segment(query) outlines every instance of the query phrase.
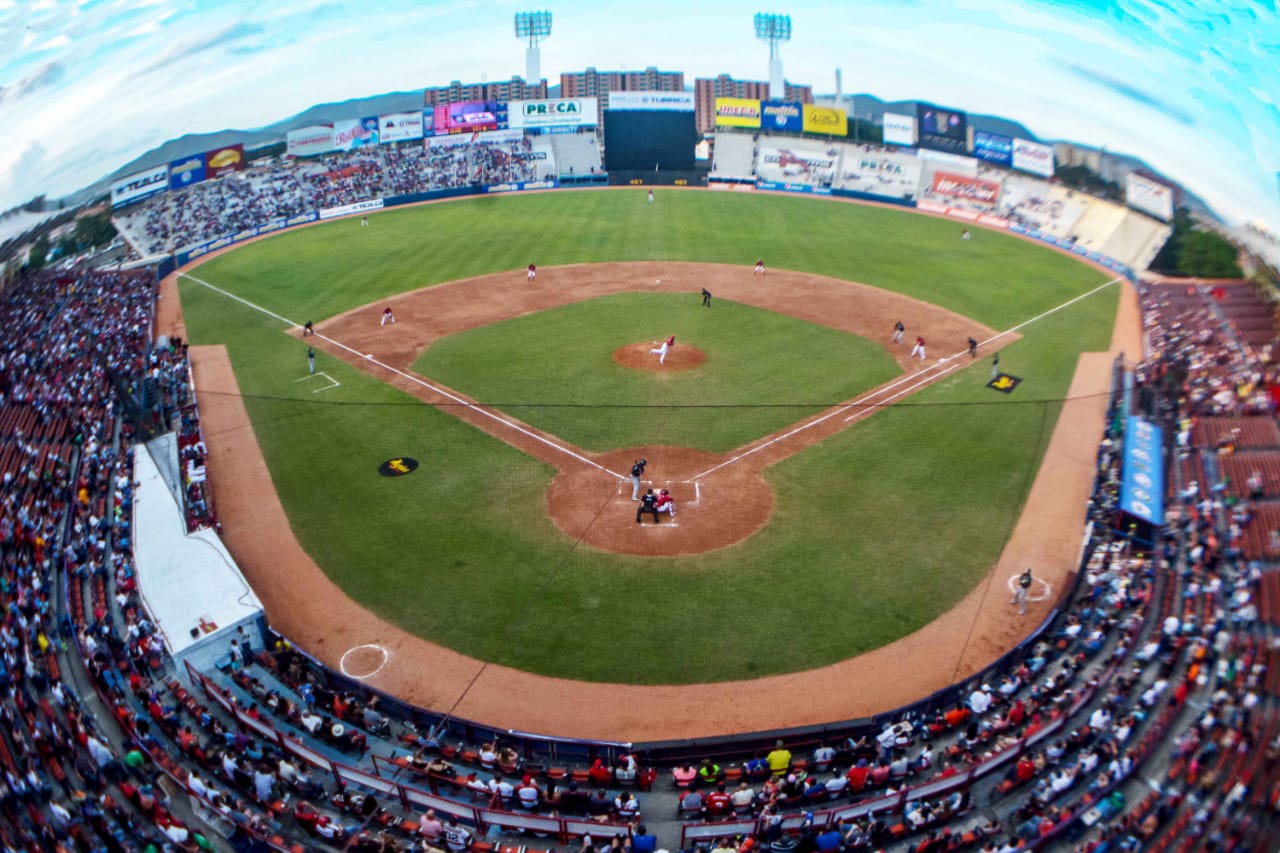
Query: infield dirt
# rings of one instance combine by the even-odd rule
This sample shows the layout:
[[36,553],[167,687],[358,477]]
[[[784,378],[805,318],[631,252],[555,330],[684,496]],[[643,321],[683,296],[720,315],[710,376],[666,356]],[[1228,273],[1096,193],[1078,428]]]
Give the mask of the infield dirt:
[[[867,716],[895,708],[980,670],[1027,635],[1067,586],[1078,561],[1082,519],[1094,472],[1094,451],[1105,416],[1105,394],[1115,353],[1140,353],[1140,327],[1134,291],[1125,284],[1110,352],[1084,354],[1020,520],[995,567],[959,604],[923,629],[867,654],[818,669],[741,682],[683,686],[640,686],[578,682],[539,676],[477,661],[406,633],[367,612],[331,583],[290,531],[222,347],[192,347],[197,388],[216,391],[201,400],[224,539],[263,602],[272,625],[335,669],[349,649],[369,643],[387,650],[386,664],[365,683],[423,706],[494,726],[575,737],[639,742],[785,728]],[[440,389],[406,376],[415,357],[439,336],[606,293],[642,290],[680,290],[696,301],[701,286],[728,298],[883,341],[903,368],[924,381],[951,368],[935,358],[960,354],[969,335],[985,341],[993,332],[945,310],[875,288],[782,271],[752,277],[749,268],[650,262],[541,268],[537,282],[529,285],[521,271],[440,285],[390,300],[398,320],[394,328],[379,327],[383,301],[320,323],[318,345],[429,403],[445,400]],[[590,546],[639,554],[676,555],[732,545],[767,522],[774,500],[759,473],[768,466],[850,425],[839,407],[725,456],[673,448],[629,448],[575,462],[554,439],[522,424],[514,431],[475,408],[452,406],[450,411],[560,469],[547,495],[548,509],[562,531]],[[611,525],[590,522],[611,502],[633,507],[624,473],[636,454],[652,460],[648,478],[673,484],[680,511],[674,527],[636,526],[627,513],[608,513]],[[1050,592],[1021,618],[1012,610],[1004,583],[1026,565],[1033,565]],[[174,285],[167,280],[157,331],[181,333]],[[908,358],[909,342],[917,332],[928,339],[936,357],[926,363]],[[887,340],[897,318],[907,323],[907,346]]]

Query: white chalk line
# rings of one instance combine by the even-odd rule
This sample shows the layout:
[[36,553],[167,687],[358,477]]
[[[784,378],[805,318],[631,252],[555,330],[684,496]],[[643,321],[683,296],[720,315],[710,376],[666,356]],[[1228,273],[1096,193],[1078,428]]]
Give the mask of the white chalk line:
[[317,393],[329,390],[333,388],[340,387],[341,383],[334,379],[324,371],[320,371],[313,374],[304,376],[294,381],[295,383],[314,378],[322,377],[329,381],[330,384],[314,390],[310,393]]
[[[1033,578],[1033,586],[1038,587],[1041,591],[1037,594],[1032,594],[1029,590],[1027,597],[1027,602],[1038,602],[1048,599],[1052,594],[1052,585],[1048,582],[1040,578]],[[1007,588],[1011,594],[1016,595],[1019,588],[1019,581],[1021,577],[1021,572],[1008,576],[1007,583]]]
[[[566,447],[537,434],[482,407],[465,400],[414,375],[404,372],[375,358],[370,354],[360,352],[318,331],[314,335],[345,351],[364,358],[373,364],[446,398],[591,467],[624,481],[630,478],[612,471]],[[234,300],[252,309],[276,319],[293,328],[302,328],[302,325],[245,299],[186,273],[179,271],[178,275]]]
[[[361,680],[369,678],[377,674],[385,666],[389,659],[389,652],[382,646],[375,644],[361,644],[348,649],[340,658],[340,670],[344,675]],[[364,674],[358,674],[348,671],[346,663],[349,656],[353,653],[366,649],[374,649],[381,653],[381,662],[371,671]]]
[[[914,379],[925,378],[912,388],[956,370],[960,363],[955,360],[960,356],[969,353],[966,349],[944,358],[920,371],[906,375],[862,397],[836,408],[819,418],[802,424],[793,429],[766,442],[752,447],[696,475],[685,482],[694,482],[777,443],[818,425],[853,408],[867,405],[867,401],[894,390]],[[1123,277],[1117,277],[1016,325],[981,342],[979,346],[985,346],[1049,316],[1124,280]],[[871,408],[878,408],[908,392],[904,391],[886,401],[875,404]],[[949,365],[939,373],[933,374],[941,365]],[[862,412],[846,418],[846,422],[854,419]]]

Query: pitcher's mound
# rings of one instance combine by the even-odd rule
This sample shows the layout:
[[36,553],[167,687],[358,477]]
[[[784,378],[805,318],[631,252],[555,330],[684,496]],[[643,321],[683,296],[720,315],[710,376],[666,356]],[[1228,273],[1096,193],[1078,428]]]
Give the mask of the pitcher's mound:
[[659,357],[650,351],[659,347],[660,343],[645,342],[627,345],[619,348],[612,353],[612,359],[619,365],[630,368],[666,372],[692,369],[706,362],[706,354],[697,348],[677,343],[668,352],[664,364],[659,364]]

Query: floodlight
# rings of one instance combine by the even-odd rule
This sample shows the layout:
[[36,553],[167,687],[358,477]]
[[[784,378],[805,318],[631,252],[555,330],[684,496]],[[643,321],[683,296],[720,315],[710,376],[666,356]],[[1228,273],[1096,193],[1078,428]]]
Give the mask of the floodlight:
[[552,13],[548,11],[517,12],[514,17],[515,33],[517,38],[528,39],[530,46],[534,46],[539,41],[550,36],[552,27]]
[[791,16],[772,13],[757,13],[754,17],[754,25],[757,38],[770,42],[772,49],[776,49],[776,43],[789,41],[791,37]]

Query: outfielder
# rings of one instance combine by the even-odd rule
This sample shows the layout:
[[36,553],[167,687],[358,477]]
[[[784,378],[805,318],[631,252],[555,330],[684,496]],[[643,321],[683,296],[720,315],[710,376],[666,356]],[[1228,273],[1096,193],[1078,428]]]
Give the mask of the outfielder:
[[651,350],[651,354],[659,355],[659,360],[660,364],[665,364],[665,358],[671,348],[675,342],[675,336],[672,335],[658,347]]

